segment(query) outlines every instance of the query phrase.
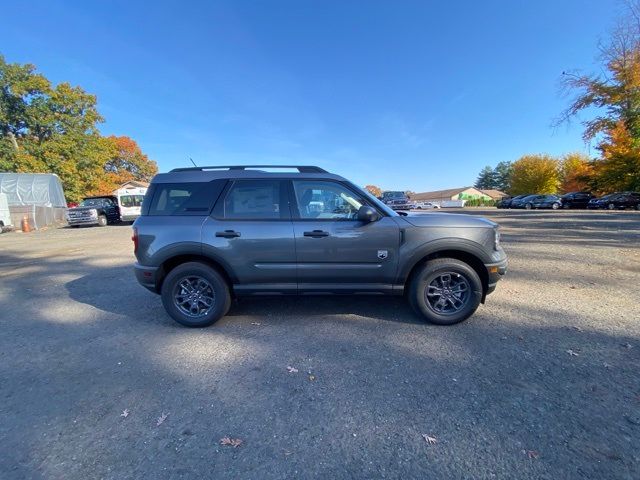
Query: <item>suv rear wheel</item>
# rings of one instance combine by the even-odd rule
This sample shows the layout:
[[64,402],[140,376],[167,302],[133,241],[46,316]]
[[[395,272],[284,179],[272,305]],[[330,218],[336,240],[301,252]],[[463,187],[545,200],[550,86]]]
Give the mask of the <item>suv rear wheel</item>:
[[108,222],[107,217],[104,215],[99,215],[98,218],[98,226],[102,227],[107,226]]
[[224,278],[214,269],[202,263],[196,262],[188,262],[173,268],[166,277],[162,285],[161,291],[162,301],[166,311],[172,318],[182,325],[190,327],[204,327],[213,324],[228,312],[231,302],[229,287]]
[[459,260],[451,258],[442,258],[429,261],[414,275],[409,285],[408,298],[413,309],[431,323],[442,325],[451,325],[463,321],[474,313],[481,301],[483,288],[481,281],[476,271],[467,264]]

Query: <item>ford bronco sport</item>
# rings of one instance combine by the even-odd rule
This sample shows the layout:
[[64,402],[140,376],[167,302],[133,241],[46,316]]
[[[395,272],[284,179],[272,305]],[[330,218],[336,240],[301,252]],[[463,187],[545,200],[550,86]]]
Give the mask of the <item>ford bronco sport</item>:
[[208,326],[227,314],[233,296],[265,294],[369,294],[404,295],[417,313],[432,323],[449,325],[467,319],[494,289],[507,267],[506,255],[500,245],[498,225],[486,219],[458,214],[429,213],[413,215],[399,214],[368,193],[341,177],[314,166],[255,166],[180,168],[155,176],[144,199],[141,216],[133,224],[133,238],[136,258],[135,275],[144,287],[161,295],[165,309],[177,322],[190,327]]

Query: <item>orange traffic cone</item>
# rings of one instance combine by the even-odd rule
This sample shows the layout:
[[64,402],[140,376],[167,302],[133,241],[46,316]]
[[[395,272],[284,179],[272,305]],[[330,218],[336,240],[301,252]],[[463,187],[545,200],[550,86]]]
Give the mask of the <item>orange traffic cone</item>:
[[21,229],[23,233],[27,233],[31,231],[31,230],[28,217],[29,216],[25,215],[22,220],[21,223]]

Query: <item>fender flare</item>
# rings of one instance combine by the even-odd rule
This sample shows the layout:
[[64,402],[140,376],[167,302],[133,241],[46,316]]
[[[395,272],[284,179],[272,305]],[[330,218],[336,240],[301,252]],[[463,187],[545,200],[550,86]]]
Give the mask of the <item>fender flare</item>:
[[439,252],[450,251],[456,251],[471,255],[476,258],[483,264],[491,263],[492,259],[487,254],[483,246],[470,240],[458,238],[450,237],[448,238],[443,238],[426,243],[414,250],[408,258],[399,265],[398,274],[398,283],[405,283],[413,269],[426,258]]

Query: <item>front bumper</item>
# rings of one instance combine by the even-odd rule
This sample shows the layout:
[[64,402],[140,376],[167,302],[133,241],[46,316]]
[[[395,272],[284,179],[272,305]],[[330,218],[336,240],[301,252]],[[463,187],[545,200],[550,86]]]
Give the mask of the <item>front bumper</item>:
[[88,226],[89,225],[98,225],[98,218],[96,217],[97,218],[76,219],[69,219],[67,220],[69,225],[71,226],[82,225]]
[[134,266],[134,270],[135,274],[137,280],[141,285],[154,293],[159,293],[157,286],[160,268],[156,267],[143,266],[136,262]]
[[508,262],[506,256],[501,260],[497,262],[485,264],[488,274],[488,282],[486,294],[490,294],[494,291],[499,280],[506,274],[508,267]]

